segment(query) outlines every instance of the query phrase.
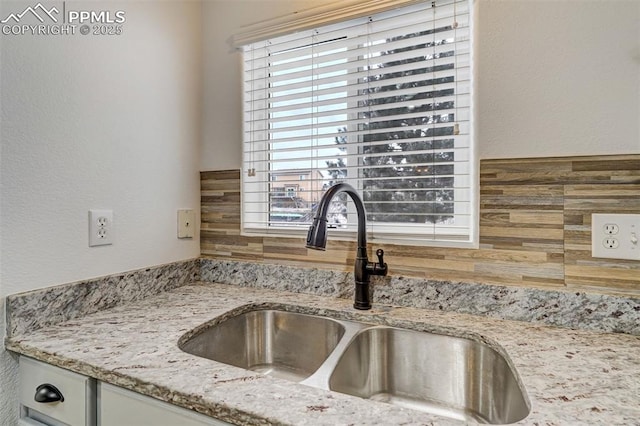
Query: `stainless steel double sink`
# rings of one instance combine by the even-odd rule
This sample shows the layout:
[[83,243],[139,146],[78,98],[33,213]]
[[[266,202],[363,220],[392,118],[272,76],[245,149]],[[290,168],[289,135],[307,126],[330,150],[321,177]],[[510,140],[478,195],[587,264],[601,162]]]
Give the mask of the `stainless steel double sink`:
[[273,309],[255,309],[230,317],[220,322],[215,321],[183,336],[178,343],[181,350],[191,354],[238,367],[324,389],[384,402],[460,420],[494,424],[512,423],[524,419],[529,413],[528,399],[518,380],[518,375],[504,356],[487,344],[470,339],[332,318]]

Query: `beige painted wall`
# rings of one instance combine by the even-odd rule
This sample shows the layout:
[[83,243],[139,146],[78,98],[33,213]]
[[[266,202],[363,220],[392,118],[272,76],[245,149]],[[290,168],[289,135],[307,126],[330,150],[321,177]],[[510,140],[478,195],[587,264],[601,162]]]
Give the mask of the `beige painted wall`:
[[[505,158],[640,153],[640,2],[633,0],[600,1],[584,0],[476,0],[478,38],[476,53],[479,154],[481,158]],[[245,0],[208,0],[203,3],[205,76],[204,85],[204,128],[201,170],[235,169],[241,167],[240,55],[229,47],[229,38],[243,26],[335,1]]]
[[[67,8],[76,7],[82,10],[125,10],[127,19],[120,36],[76,35],[70,36],[0,35],[1,182],[0,217],[0,303],[8,294],[195,257],[199,255],[199,239],[181,240],[176,239],[177,208],[199,208],[199,159],[201,124],[201,3],[192,1],[122,2],[101,1],[80,3],[66,2]],[[16,399],[17,376],[15,359],[0,347],[0,425],[17,425],[18,403]],[[93,208],[114,209],[114,242],[112,246],[88,248],[88,210]],[[4,1],[0,1],[0,21],[11,13],[20,13],[34,1]],[[4,331],[4,309],[0,309],[0,326]]]

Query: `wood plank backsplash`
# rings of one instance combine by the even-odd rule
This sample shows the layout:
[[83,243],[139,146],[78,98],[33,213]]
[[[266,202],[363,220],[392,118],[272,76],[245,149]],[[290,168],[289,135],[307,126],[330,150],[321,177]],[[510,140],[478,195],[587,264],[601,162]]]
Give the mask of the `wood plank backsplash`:
[[[582,289],[613,294],[640,295],[640,261],[601,259],[591,257],[591,213],[640,213],[640,155],[604,156],[492,160],[482,160],[480,166],[480,247],[476,249],[458,249],[384,244],[385,257],[390,269],[390,274],[434,279],[534,287]],[[303,238],[248,237],[240,235],[240,170],[201,172],[201,253],[203,257],[328,268],[347,271],[352,269],[355,255],[355,242],[329,240],[326,252],[305,249]]]

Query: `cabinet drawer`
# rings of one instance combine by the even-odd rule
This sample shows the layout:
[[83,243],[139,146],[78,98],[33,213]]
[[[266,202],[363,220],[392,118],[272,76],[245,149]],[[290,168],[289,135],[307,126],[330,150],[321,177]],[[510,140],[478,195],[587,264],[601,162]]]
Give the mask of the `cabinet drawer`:
[[[96,417],[95,410],[95,380],[73,372],[24,357],[20,357],[19,363],[21,416],[25,418],[33,419],[45,424],[55,425],[60,424],[67,424],[75,426],[94,426]],[[53,385],[64,396],[64,401],[54,402],[36,402],[35,397],[38,387],[44,384]]]

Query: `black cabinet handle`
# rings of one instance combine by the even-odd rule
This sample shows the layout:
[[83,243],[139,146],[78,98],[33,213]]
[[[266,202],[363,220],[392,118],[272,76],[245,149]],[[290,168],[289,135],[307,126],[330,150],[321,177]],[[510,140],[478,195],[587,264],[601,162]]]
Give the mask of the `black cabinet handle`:
[[41,385],[36,388],[36,393],[34,397],[35,401],[40,403],[44,403],[63,402],[64,398],[61,392],[54,386],[46,383]]

